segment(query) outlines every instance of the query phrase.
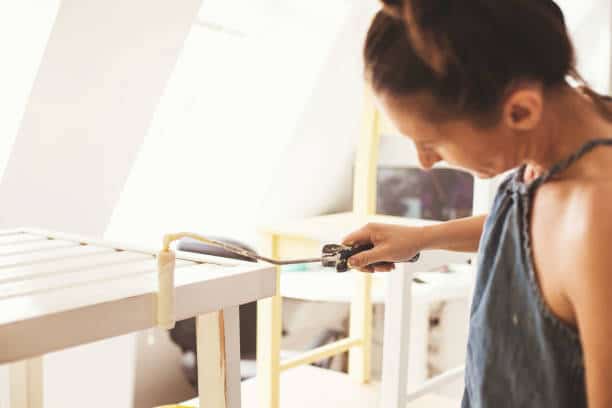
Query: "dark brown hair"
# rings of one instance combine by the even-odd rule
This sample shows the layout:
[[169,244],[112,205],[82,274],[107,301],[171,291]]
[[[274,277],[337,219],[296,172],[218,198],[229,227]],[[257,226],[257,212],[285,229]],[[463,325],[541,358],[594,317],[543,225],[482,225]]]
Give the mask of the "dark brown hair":
[[[566,84],[566,77],[572,77],[580,83],[585,83],[576,72],[574,50],[566,28],[561,9],[551,0],[382,0],[386,7],[376,15],[368,32],[364,52],[366,75],[375,91],[403,95],[425,92],[432,96],[436,112],[446,116],[470,116],[490,122],[498,111],[504,96],[513,84],[520,80],[536,81],[549,88]],[[597,94],[585,86],[585,90],[603,107],[603,102]]]

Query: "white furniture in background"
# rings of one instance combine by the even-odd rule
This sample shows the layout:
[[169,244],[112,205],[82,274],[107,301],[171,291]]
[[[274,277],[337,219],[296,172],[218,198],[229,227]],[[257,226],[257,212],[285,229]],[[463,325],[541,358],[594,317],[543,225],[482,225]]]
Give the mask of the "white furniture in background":
[[[43,406],[42,355],[74,346],[157,326],[158,273],[156,251],[58,233],[26,229],[0,231],[0,364],[10,363],[11,389],[11,408],[39,408]],[[266,266],[208,256],[177,252],[174,286],[174,317],[178,320],[196,316],[200,399],[200,405],[213,408],[237,408],[241,406],[239,360],[240,356],[238,305],[269,297],[275,293],[275,269]]]
[[[351,300],[351,329],[348,338],[311,350],[288,359],[280,360],[280,303],[271,309],[276,311],[274,328],[279,330],[275,346],[271,346],[268,333],[259,333],[268,337],[258,339],[260,346],[265,348],[265,353],[258,354],[258,358],[272,361],[277,374],[272,376],[272,385],[259,372],[255,380],[243,384],[245,394],[255,400],[257,391],[266,393],[270,386],[280,391],[274,398],[274,406],[293,406],[311,393],[319,393],[318,407],[367,406],[389,396],[381,395],[388,387],[380,385],[370,379],[371,368],[372,304],[386,299],[386,316],[397,311],[399,305],[411,304],[412,274],[401,267],[391,275],[385,274],[377,275],[349,272],[344,276],[335,275],[334,271],[310,272],[280,272],[276,298],[279,303],[281,297],[308,300],[340,301]],[[282,258],[313,256],[319,251],[323,242],[339,242],[347,231],[352,231],[369,222],[389,223],[414,226],[433,223],[428,221],[377,215],[362,215],[354,213],[344,213],[298,220],[262,228],[263,235],[268,237],[270,248],[266,253]],[[384,337],[399,339],[397,344],[385,347],[398,360],[400,355],[405,355],[404,362],[395,368],[383,368],[383,373],[395,373],[395,380],[383,377],[383,381],[396,386],[393,394],[406,394],[408,381],[406,374],[401,374],[408,366],[408,352],[410,343],[408,330],[396,323],[388,325],[393,332]],[[301,367],[314,362],[355,349],[366,353],[366,359],[362,356],[359,361],[365,363],[356,372],[368,375],[360,379],[352,376],[313,367]],[[448,263],[459,263],[470,258],[472,254],[459,254],[446,251],[428,251],[422,255],[422,259],[410,267],[423,271]],[[461,289],[454,287],[449,275],[449,293],[439,293],[440,299],[452,299],[454,295],[464,298],[469,296],[467,285]],[[385,294],[381,280],[390,279],[389,288],[398,288],[392,277],[406,276],[406,282],[389,296]],[[345,388],[352,390],[350,394],[339,399],[330,386],[341,381],[347,381]],[[427,313],[414,314],[420,331],[426,331]],[[417,303],[429,296],[433,302],[438,295],[422,293],[420,287]],[[301,381],[309,381],[313,386],[312,390],[298,386]],[[370,396],[362,401],[353,396],[363,392]],[[255,382],[266,384],[264,390],[255,388]],[[409,310],[405,310],[405,322],[410,321]],[[343,279],[347,282],[352,281],[349,286],[341,284]],[[415,406],[429,406],[425,402],[421,405],[415,401]],[[381,407],[396,407],[382,403]],[[460,372],[452,378],[460,378]],[[260,401],[260,406],[269,407]],[[352,363],[349,357],[349,371]],[[425,379],[422,373],[421,382]]]
[[[468,304],[475,279],[474,268],[467,264],[452,265],[449,272],[417,272],[418,282],[412,282],[412,291],[409,341],[408,372],[407,386],[409,390],[417,389],[427,381],[431,361],[436,359],[437,353],[442,353],[441,359],[435,368],[448,367],[449,359],[455,361],[460,360],[463,355],[465,331],[459,330],[452,334],[452,330],[461,329],[467,321],[468,311],[463,305]],[[283,298],[314,302],[350,304],[354,290],[355,275],[351,273],[341,274],[323,270],[324,271],[282,271],[281,276],[281,293]],[[375,311],[373,320],[372,369],[373,378],[380,378],[383,324],[382,317],[377,311],[383,312],[391,280],[388,273],[378,273],[373,276],[371,295]],[[445,316],[449,313],[460,320],[450,322],[443,319],[435,329],[430,328],[430,319]],[[321,310],[321,306],[312,309],[309,304],[302,304],[298,313],[303,318],[307,316],[308,310]],[[295,342],[304,332],[299,330],[295,335],[290,328],[291,341]],[[462,261],[459,254],[448,254],[456,261]],[[427,349],[430,344],[436,348],[436,352],[431,352]],[[436,330],[437,335],[429,330]],[[417,271],[422,270],[416,265]]]

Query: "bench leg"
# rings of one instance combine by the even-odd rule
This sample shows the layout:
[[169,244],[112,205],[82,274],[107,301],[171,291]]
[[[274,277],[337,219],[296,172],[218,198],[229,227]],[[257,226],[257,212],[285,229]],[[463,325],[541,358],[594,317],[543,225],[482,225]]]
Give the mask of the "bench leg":
[[10,364],[9,369],[10,397],[10,408],[43,408],[43,358],[39,357],[32,359]]
[[198,371],[199,406],[209,408],[240,408],[241,404],[240,381],[240,350],[239,327],[239,306],[233,306],[217,312],[197,316],[196,323]]

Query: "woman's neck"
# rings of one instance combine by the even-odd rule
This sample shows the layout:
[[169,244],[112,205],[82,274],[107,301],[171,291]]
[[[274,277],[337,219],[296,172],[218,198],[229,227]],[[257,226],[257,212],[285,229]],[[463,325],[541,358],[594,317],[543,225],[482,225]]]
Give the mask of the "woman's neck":
[[543,117],[541,126],[534,130],[534,134],[527,138],[523,151],[523,161],[537,170],[547,169],[557,162],[567,157],[579,149],[583,144],[592,139],[612,137],[612,123],[603,118],[593,100],[579,90],[568,87],[559,90],[551,91],[547,98],[548,102]]

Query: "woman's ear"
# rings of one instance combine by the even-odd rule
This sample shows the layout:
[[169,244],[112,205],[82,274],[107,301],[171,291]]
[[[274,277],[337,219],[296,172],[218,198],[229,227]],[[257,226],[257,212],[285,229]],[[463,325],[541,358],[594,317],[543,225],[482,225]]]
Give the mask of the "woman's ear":
[[539,123],[542,117],[543,111],[543,96],[541,88],[537,87],[521,88],[513,92],[505,101],[503,109],[503,122],[508,128],[519,131],[526,131],[534,129]]

